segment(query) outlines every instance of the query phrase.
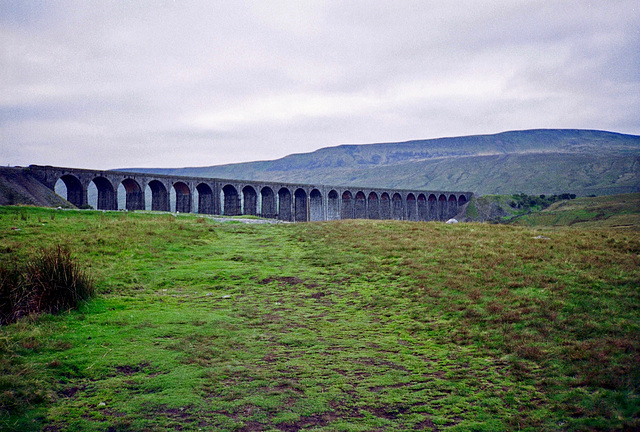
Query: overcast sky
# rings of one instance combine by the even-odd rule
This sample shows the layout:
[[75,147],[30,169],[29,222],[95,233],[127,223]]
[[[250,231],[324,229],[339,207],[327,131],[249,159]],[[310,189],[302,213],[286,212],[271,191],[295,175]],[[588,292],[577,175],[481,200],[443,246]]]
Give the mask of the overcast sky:
[[348,143],[372,143],[490,133],[529,128],[567,128],[596,129],[640,135],[640,4],[639,0],[349,1],[195,1],[169,0],[73,1],[1,0],[0,5],[0,162],[5,165],[45,164],[89,168],[204,166],[267,159]]

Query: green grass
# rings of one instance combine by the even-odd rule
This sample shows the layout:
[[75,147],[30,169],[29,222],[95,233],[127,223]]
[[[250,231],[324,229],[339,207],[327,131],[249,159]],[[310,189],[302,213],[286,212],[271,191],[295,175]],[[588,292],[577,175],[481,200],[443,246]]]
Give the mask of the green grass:
[[533,227],[568,227],[584,229],[604,228],[621,229],[640,229],[640,193],[594,197],[582,197],[575,200],[557,202],[542,211],[528,214],[514,220],[516,224]]
[[[639,370],[640,232],[627,229],[545,231],[524,226],[358,221],[271,225],[230,224],[189,216],[0,207],[0,261],[25,260],[42,245],[65,244],[96,280],[97,296],[76,311],[28,318],[0,329],[0,430],[218,430],[227,431],[284,430],[365,431],[400,430],[504,431],[519,430],[632,430],[640,427]],[[535,239],[541,233],[551,239]]]

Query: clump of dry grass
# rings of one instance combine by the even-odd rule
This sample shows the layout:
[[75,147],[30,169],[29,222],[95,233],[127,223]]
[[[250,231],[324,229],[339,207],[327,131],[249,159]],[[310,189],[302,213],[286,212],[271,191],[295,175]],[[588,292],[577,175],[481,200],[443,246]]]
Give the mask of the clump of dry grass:
[[75,308],[80,302],[89,299],[94,293],[94,284],[92,279],[73,258],[70,251],[62,246],[58,245],[53,247],[41,249],[36,256],[23,264],[13,263],[11,267],[4,265],[0,267],[0,324],[7,324],[17,321],[20,317],[41,313],[54,313]]

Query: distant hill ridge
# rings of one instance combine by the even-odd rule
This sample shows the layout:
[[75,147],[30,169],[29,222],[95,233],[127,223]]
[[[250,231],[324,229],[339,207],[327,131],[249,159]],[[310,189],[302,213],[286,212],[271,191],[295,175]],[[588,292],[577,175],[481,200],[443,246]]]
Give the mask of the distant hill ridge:
[[374,187],[405,188],[422,188],[438,190],[470,190],[480,194],[526,193],[530,194],[571,192],[580,195],[607,195],[640,191],[640,136],[593,130],[559,129],[538,129],[504,132],[496,134],[417,140],[403,142],[350,145],[323,148],[310,153],[294,154],[275,160],[213,166],[170,169],[154,168],[126,168],[126,170],[167,174],[273,181],[304,182],[340,185],[368,185]]

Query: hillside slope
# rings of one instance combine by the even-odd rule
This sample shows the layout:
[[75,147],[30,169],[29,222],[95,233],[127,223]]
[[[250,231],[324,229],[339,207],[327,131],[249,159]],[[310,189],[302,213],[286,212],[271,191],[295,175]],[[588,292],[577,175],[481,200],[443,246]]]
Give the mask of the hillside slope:
[[69,208],[73,207],[70,203],[56,194],[41,183],[27,172],[20,168],[8,167],[0,167],[0,205],[29,205],[49,207],[58,207]]
[[444,190],[472,190],[478,194],[543,193],[551,194],[569,192],[581,195],[606,195],[640,191],[640,136],[589,130],[562,130],[544,129],[506,132],[497,134],[363,145],[345,145],[320,149],[315,152],[291,155],[277,160],[215,166],[172,169],[149,169],[127,168],[136,171],[239,179],[365,185],[376,187],[425,188]]
[[572,200],[558,202],[539,212],[533,212],[514,219],[510,222],[519,225],[534,227],[569,227],[583,229],[626,228],[640,230],[640,193],[600,197],[585,197]]

